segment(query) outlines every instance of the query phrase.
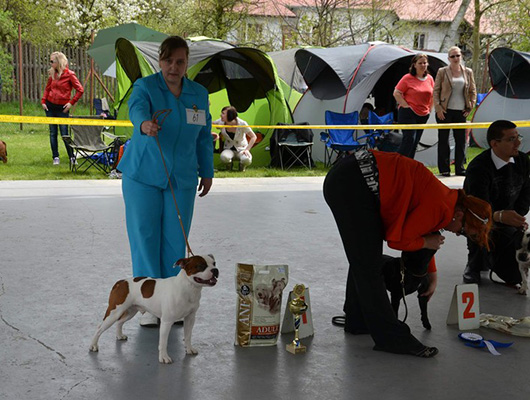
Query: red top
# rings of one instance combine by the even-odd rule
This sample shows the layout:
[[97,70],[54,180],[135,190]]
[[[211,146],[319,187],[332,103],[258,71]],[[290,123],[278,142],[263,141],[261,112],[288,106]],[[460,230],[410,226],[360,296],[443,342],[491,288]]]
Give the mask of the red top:
[[[372,151],[375,157],[379,173],[380,209],[385,232],[385,239],[390,247],[397,250],[414,251],[421,249],[424,244],[423,236],[446,227],[452,220],[458,195],[457,190],[449,188],[442,183],[421,163],[409,158],[395,153]],[[429,272],[436,271],[434,256],[429,265]]]
[[[47,84],[45,88],[41,102],[43,105],[47,101],[54,104],[61,105],[69,103],[73,105],[77,102],[82,95],[84,90],[74,72],[70,70],[66,67],[59,79],[53,79],[49,77]],[[73,88],[77,92],[71,101],[71,94]]]
[[396,86],[396,89],[402,93],[405,100],[417,115],[422,116],[429,114],[433,105],[433,96],[434,80],[430,74],[427,75],[425,80],[421,80],[409,73],[402,77]]

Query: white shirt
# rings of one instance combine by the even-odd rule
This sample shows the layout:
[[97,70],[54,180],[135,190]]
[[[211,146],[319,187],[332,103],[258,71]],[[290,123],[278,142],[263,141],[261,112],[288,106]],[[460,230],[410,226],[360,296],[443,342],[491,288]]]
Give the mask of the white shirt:
[[510,163],[515,163],[513,156],[512,158],[511,156],[508,162],[507,162],[498,157],[494,152],[492,148],[491,153],[491,157],[494,164],[497,170],[501,169],[501,168]]

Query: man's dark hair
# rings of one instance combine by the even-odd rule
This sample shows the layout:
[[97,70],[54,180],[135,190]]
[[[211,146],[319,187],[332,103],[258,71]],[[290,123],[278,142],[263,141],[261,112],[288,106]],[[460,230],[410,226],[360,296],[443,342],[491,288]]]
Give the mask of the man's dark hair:
[[505,130],[516,128],[516,126],[513,122],[506,120],[497,120],[492,123],[489,127],[487,131],[487,142],[491,148],[491,140],[502,140]]

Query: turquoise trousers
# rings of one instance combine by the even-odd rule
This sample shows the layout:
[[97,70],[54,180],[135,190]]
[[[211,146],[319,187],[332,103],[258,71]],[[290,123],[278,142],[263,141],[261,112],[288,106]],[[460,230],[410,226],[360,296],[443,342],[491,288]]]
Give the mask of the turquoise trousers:
[[[122,178],[122,189],[125,205],[127,231],[131,250],[133,277],[140,277],[165,278],[177,275],[180,270],[179,266],[173,267],[176,261],[186,256],[186,245],[171,191],[169,185],[166,189],[144,184],[129,178],[124,174]],[[187,237],[189,233],[193,214],[196,189],[177,190],[175,180],[171,180],[174,190],[183,224]]]

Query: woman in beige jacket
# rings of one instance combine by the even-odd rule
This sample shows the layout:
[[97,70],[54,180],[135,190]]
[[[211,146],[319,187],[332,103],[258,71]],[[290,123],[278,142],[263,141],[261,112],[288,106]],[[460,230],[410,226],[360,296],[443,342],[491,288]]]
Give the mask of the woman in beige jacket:
[[[461,65],[462,56],[461,51],[458,47],[454,46],[449,49],[448,54],[449,66],[445,67],[439,69],[436,76],[433,95],[436,115],[436,119],[438,123],[464,123],[467,117],[475,105],[476,101],[476,88],[472,70]],[[449,129],[439,129],[438,134],[438,167],[439,171],[442,176],[450,176],[450,164]],[[465,171],[464,167],[465,159],[465,129],[453,129],[453,134],[455,142],[455,169],[456,175],[465,176]]]

